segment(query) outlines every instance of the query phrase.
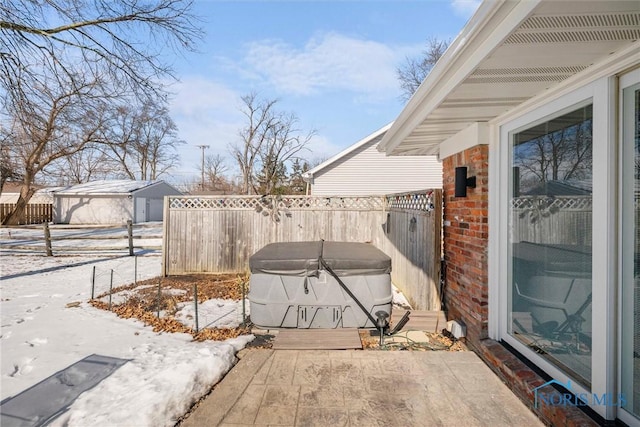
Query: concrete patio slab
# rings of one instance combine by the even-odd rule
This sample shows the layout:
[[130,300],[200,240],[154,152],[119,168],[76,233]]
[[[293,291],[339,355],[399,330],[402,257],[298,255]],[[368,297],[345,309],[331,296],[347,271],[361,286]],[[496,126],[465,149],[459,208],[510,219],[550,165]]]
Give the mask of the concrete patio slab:
[[512,426],[516,425],[543,426],[538,419],[491,371],[473,352],[433,352],[338,350],[326,351],[276,350],[257,349],[246,351],[242,359],[213,391],[182,423],[182,427],[269,425],[292,426],[420,426],[430,425],[457,426]]

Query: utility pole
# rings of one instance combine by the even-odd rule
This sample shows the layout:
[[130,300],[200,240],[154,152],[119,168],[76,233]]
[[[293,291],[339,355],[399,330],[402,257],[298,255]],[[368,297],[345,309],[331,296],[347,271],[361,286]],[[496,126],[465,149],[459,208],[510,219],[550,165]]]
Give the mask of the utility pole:
[[207,145],[197,145],[198,148],[201,148],[202,152],[201,169],[201,190],[204,191],[204,176],[205,172],[204,168],[205,162],[205,149],[207,149],[211,146]]

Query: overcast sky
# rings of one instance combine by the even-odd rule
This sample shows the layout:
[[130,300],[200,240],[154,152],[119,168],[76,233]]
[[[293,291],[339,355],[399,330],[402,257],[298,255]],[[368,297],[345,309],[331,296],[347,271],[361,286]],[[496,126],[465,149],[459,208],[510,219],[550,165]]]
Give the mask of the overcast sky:
[[243,125],[240,97],[254,91],[262,98],[278,99],[278,110],[297,114],[303,130],[317,129],[317,133],[307,157],[311,160],[328,158],[394,120],[403,105],[395,70],[409,56],[419,55],[429,37],[453,40],[479,5],[479,0],[462,0],[292,1],[230,1],[196,0],[194,12],[201,17],[206,36],[197,53],[189,53],[175,59],[174,67],[180,80],[172,89],[175,95],[171,105],[172,115],[179,128],[180,136],[188,144],[180,149],[182,164],[170,180],[178,183],[200,175],[197,171],[202,151],[196,145],[210,145],[206,153],[224,155],[232,171],[235,167],[227,152],[227,146],[238,140],[238,131]]

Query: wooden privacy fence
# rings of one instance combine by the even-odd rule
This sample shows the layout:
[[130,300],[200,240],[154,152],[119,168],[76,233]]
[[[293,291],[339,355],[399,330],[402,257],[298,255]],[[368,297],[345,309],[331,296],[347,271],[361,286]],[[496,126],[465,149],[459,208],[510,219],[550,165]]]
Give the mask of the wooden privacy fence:
[[373,243],[392,258],[392,280],[405,294],[414,308],[421,310],[441,310],[440,286],[442,211],[442,190],[437,189],[430,193],[391,195],[385,197],[387,208],[384,234]]
[[163,243],[163,275],[174,275],[198,273],[223,273],[247,271],[250,256],[268,243],[315,240],[365,242],[373,244],[392,258],[392,280],[405,294],[417,310],[440,310],[440,281],[442,190],[426,190],[413,193],[382,196],[335,197],[305,196],[165,196]]
[[[20,223],[21,225],[38,224],[45,222],[51,222],[53,219],[53,213],[52,204],[48,203],[44,203],[42,204],[28,204],[26,207],[24,220]],[[7,203],[2,203],[0,206],[0,223],[15,209],[15,204]]]
[[547,244],[555,244],[592,245],[592,196],[557,196],[553,197],[541,196],[521,196],[512,200],[512,231],[514,241],[526,241]]

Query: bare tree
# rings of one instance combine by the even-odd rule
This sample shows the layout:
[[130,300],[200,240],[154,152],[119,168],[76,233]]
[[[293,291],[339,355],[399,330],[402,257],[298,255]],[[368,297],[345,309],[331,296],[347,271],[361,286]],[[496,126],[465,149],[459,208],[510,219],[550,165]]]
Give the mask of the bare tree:
[[446,50],[449,44],[449,40],[440,40],[434,37],[427,39],[426,47],[421,56],[417,57],[406,57],[404,64],[396,69],[402,92],[401,98],[406,101],[412,96],[437,62]]
[[279,115],[275,124],[270,130],[268,136],[267,143],[262,146],[260,157],[262,168],[260,194],[272,194],[278,191],[278,187],[282,185],[287,178],[286,169],[286,164],[297,159],[298,154],[307,149],[309,142],[316,133],[315,129],[302,136],[301,130],[295,127],[299,121],[296,115],[291,113]]
[[[19,165],[22,176],[22,186],[15,210],[4,219],[3,225],[16,225],[22,221],[25,208],[35,191],[33,187],[37,175],[50,165],[60,159],[71,156],[81,151],[90,144],[99,141],[100,131],[104,123],[105,101],[90,95],[102,82],[90,79],[84,80],[82,75],[73,76],[76,83],[68,85],[66,90],[62,90],[63,84],[54,84],[39,88],[38,92],[31,92],[31,98],[21,103],[13,103],[13,118],[14,128],[10,135],[8,145],[11,155]],[[54,83],[61,83],[58,77]]]
[[311,138],[317,133],[313,130],[304,135],[297,127],[299,119],[295,114],[276,111],[275,105],[278,100],[261,100],[254,92],[241,98],[244,104],[242,112],[246,117],[248,122],[240,132],[240,141],[236,144],[229,147],[230,153],[239,166],[242,178],[242,194],[250,194],[258,192],[262,194],[272,194],[286,178],[286,163],[293,161],[300,152],[306,150]]
[[154,180],[165,174],[179,163],[178,147],[185,143],[178,138],[178,130],[167,109],[162,102],[156,103],[148,101],[139,106],[131,103],[121,104],[109,111],[108,126],[104,127],[102,136],[103,142],[101,148],[110,161],[112,174],[125,177],[129,179]]
[[175,122],[171,119],[168,109],[163,105],[152,104],[147,102],[143,106],[137,118],[137,138],[131,148],[133,157],[136,161],[139,172],[139,178],[143,180],[155,180],[164,175],[171,169],[179,164],[178,147],[186,143],[178,138],[178,131]]
[[170,68],[159,61],[160,53],[168,46],[181,50],[192,49],[201,32],[194,24],[198,20],[190,14],[191,1],[175,0],[161,0],[146,2],[130,0],[95,1],[85,0],[17,0],[0,4],[0,65],[3,69],[3,87],[12,98],[20,98],[24,85],[11,87],[8,82],[23,82],[42,85],[48,75],[61,73],[66,76],[65,80],[73,83],[76,75],[75,64],[83,63],[86,68],[102,74],[106,72],[114,87],[127,88],[137,92],[146,91],[157,92],[160,88],[154,81],[157,77],[170,74]]
[[103,152],[103,150],[98,148],[101,144],[88,144],[84,149],[70,156],[59,159],[43,170],[43,175],[48,182],[56,183],[58,185],[71,185],[83,183],[93,180],[107,179],[113,175],[114,167],[118,167]]
[[[206,156],[204,164],[204,174],[206,183],[204,184],[211,190],[217,190],[228,185],[227,181],[224,175],[228,169],[224,157],[219,154],[211,155]],[[199,165],[200,169],[203,166]]]
[[237,163],[239,168],[242,179],[242,194],[251,194],[254,190],[254,170],[263,146],[276,122],[274,110],[274,106],[278,100],[259,100],[257,93],[251,93],[242,97],[243,106],[241,111],[247,119],[247,125],[239,131],[240,141],[234,145],[229,146],[230,153]]
[[191,1],[161,0],[146,2],[131,0],[98,1],[80,0],[16,0],[9,3],[0,3],[0,93],[4,107],[0,112],[0,117],[15,121],[18,132],[12,136],[12,150],[19,154],[23,187],[14,213],[5,218],[5,223],[14,224],[20,221],[27,203],[33,193],[32,184],[45,167],[62,158],[76,154],[95,141],[107,103],[126,93],[142,99],[161,95],[164,89],[157,81],[161,77],[171,76],[171,69],[159,59],[168,45],[176,50],[192,49],[201,32],[193,23],[198,21],[189,13]]
[[0,195],[6,182],[21,179],[21,175],[19,172],[19,166],[17,165],[14,153],[10,149],[9,143],[14,139],[12,134],[13,126],[6,128],[0,126]]
[[565,181],[591,179],[591,171],[593,162],[592,155],[592,122],[590,118],[577,123],[548,132],[531,139],[520,144],[514,150],[514,166],[518,167],[521,175],[520,182],[521,187],[533,191],[540,191],[540,185],[553,181]]
[[136,142],[137,136],[137,111],[128,104],[120,104],[112,108],[108,113],[108,125],[102,129],[102,139],[104,143],[100,148],[106,156],[114,165],[112,171],[115,175],[130,179],[135,179],[136,175],[135,167],[135,162],[131,157],[131,148]]

